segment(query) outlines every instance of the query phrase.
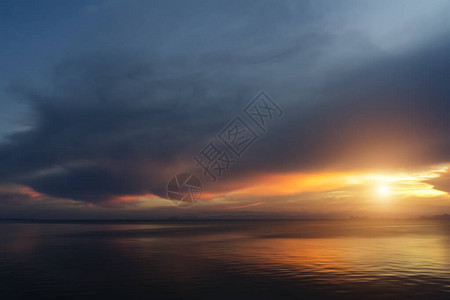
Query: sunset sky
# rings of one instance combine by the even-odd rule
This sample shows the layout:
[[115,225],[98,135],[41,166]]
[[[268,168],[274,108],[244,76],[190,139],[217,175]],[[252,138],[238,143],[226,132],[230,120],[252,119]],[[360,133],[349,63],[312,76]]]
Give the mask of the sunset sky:
[[[301,218],[410,217],[450,213],[450,1],[430,1],[241,1],[21,1],[7,0],[0,3],[0,218]],[[195,173],[203,188],[201,198],[191,208],[179,208],[166,198],[169,179],[181,172]],[[212,140],[235,161],[213,182],[194,160]],[[220,135],[238,116],[258,137],[240,156],[233,155],[220,140]],[[244,111],[262,90],[281,110],[261,129]]]

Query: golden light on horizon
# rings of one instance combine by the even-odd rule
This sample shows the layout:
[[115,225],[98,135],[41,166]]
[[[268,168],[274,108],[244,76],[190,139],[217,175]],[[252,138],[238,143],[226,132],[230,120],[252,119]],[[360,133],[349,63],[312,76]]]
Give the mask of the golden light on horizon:
[[244,188],[237,189],[231,192],[242,194],[246,194],[264,196],[270,196],[291,195],[305,193],[326,193],[336,191],[347,191],[347,195],[362,196],[366,196],[360,191],[367,191],[375,189],[375,193],[379,197],[385,198],[389,196],[399,196],[432,197],[437,196],[448,195],[446,192],[435,189],[427,180],[439,177],[448,170],[448,166],[439,166],[427,170],[401,173],[353,171],[355,172],[327,172],[303,173],[275,174],[268,174],[260,176],[252,181]]
[[390,186],[388,184],[384,183],[379,185],[378,184],[377,189],[378,195],[383,198],[385,198],[390,195]]

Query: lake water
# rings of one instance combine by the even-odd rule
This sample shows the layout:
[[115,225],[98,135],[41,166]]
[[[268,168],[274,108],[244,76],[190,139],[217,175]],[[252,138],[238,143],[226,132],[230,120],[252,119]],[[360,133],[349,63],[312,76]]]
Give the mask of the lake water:
[[297,299],[301,298],[370,299],[390,298],[401,299],[450,299],[450,221],[424,220],[303,220],[299,221],[192,221],[133,223],[0,223],[0,299]]

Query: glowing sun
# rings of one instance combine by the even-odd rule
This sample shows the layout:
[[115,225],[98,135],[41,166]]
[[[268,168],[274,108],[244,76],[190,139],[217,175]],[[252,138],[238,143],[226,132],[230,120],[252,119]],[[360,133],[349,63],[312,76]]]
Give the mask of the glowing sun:
[[385,197],[389,195],[390,193],[390,189],[389,185],[385,184],[380,184],[377,188],[378,195],[382,197]]

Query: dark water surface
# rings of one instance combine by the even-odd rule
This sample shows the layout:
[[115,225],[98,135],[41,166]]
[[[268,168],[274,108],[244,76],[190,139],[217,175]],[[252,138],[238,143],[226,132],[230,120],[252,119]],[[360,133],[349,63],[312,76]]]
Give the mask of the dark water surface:
[[132,223],[0,223],[0,299],[285,299],[349,298],[356,299],[426,299],[435,298],[450,299],[450,222],[433,220],[386,221],[376,220],[316,220],[312,221],[203,221]]

